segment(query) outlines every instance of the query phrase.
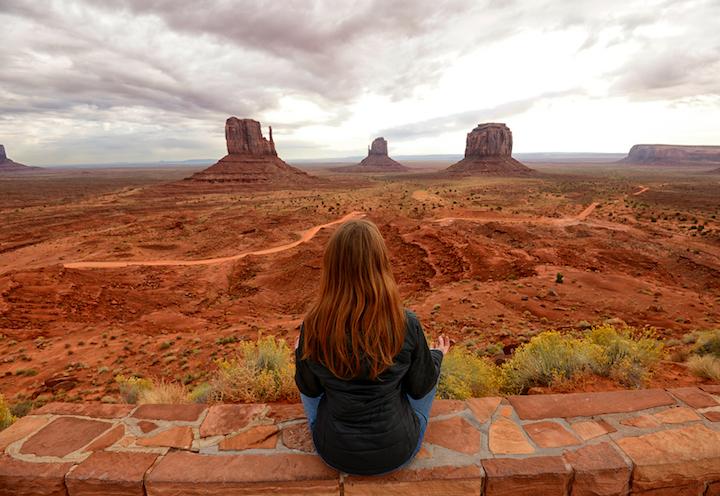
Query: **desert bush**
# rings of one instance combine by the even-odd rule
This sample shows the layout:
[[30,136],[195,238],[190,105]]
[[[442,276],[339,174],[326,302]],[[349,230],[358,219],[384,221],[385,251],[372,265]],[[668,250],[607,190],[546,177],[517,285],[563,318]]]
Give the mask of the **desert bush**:
[[209,402],[215,394],[215,388],[210,383],[204,382],[199,384],[189,393],[188,397],[188,401],[191,403],[205,404]]
[[121,400],[125,403],[132,404],[138,404],[141,394],[145,390],[152,389],[153,385],[149,380],[130,376],[132,377],[125,378],[122,374],[115,377],[116,384],[118,382]]
[[498,394],[501,386],[501,376],[500,369],[488,362],[486,358],[472,354],[463,347],[456,347],[444,357],[436,397],[444,399],[457,399],[464,400],[471,397],[489,396]]
[[261,339],[256,342],[241,342],[238,347],[240,354],[238,358],[225,359],[216,361],[219,368],[219,376],[214,385],[215,390],[212,401],[239,402],[254,402],[275,401],[281,399],[299,400],[299,393],[294,382],[294,366],[291,362],[291,352],[284,340],[276,340],[272,335]]
[[141,390],[138,399],[137,404],[181,404],[188,403],[188,392],[185,386],[176,382],[153,382],[151,388]]
[[687,362],[688,370],[694,375],[703,379],[716,380],[714,381],[720,380],[720,359],[719,359],[712,355],[697,355],[691,357]]
[[0,394],[0,431],[8,427],[18,420],[18,418],[12,415],[8,406],[5,402],[2,394]]
[[692,349],[692,353],[699,355],[711,355],[717,358],[720,358],[720,330],[712,330],[703,331],[696,337],[695,345]]

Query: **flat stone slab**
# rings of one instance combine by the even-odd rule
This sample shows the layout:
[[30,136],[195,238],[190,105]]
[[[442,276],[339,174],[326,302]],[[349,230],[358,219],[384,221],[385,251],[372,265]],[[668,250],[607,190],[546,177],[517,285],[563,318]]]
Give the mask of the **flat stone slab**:
[[137,405],[115,404],[83,404],[54,402],[43,406],[30,414],[37,415],[48,414],[61,415],[84,416],[103,419],[117,419],[127,417]]
[[469,398],[465,401],[467,406],[471,409],[479,423],[487,423],[496,411],[502,400],[500,397],[484,397],[482,398]]
[[571,492],[573,496],[612,496],[626,494],[629,490],[630,478],[633,468],[607,443],[583,447],[573,452],[564,453],[563,457],[572,467],[574,473]]
[[243,429],[249,424],[266,409],[266,405],[262,404],[242,404],[238,405],[231,404],[227,405],[217,405],[210,407],[208,413],[200,427],[200,437],[202,438],[220,435],[228,435]]
[[190,449],[193,439],[192,429],[188,426],[181,427],[175,427],[150,437],[137,439],[136,445],[141,446],[158,446],[185,449]]
[[720,422],[720,412],[716,411],[709,411],[702,414],[706,417],[706,418],[712,422]]
[[200,415],[208,406],[197,404],[145,404],[138,407],[132,417],[141,419],[150,420],[182,421],[191,422],[197,421]]
[[639,491],[678,486],[688,486],[700,483],[720,480],[720,432],[712,430],[701,424],[697,424],[676,429],[660,431],[637,437],[628,437],[616,440],[615,443],[628,455],[635,465],[632,483],[632,491]]
[[621,424],[637,428],[652,428],[660,426],[661,422],[651,415],[647,414],[639,416],[620,421]]
[[482,460],[482,465],[485,471],[486,477],[485,496],[565,496],[565,491],[570,479],[570,475],[561,457],[539,456],[529,458],[519,459],[501,458]]
[[500,418],[491,424],[489,431],[489,449],[494,454],[531,454],[536,452],[524,435],[520,427],[510,420],[504,418]]
[[673,405],[677,402],[664,390],[654,389],[650,390],[616,391],[610,392],[561,394],[547,395],[517,396],[508,397],[508,401],[514,408],[520,419],[525,420],[536,420],[552,418],[591,417],[597,415],[617,413],[628,413],[663,406]]
[[262,455],[252,454],[217,457],[178,451],[167,454],[146,479],[147,496],[169,496],[234,494],[269,494],[286,496],[299,495],[337,496],[340,492],[339,473],[325,465],[319,456],[289,453],[285,454]]
[[68,417],[60,417],[52,421],[31,437],[24,443],[19,452],[23,454],[33,454],[37,456],[54,456],[62,458],[72,452],[84,447],[94,439],[112,427],[111,423],[102,421]]
[[545,448],[571,446],[583,444],[578,438],[558,423],[549,421],[542,421],[534,423],[522,425],[524,429],[533,441],[540,447]]
[[294,449],[310,453],[314,452],[314,446],[310,430],[306,421],[302,423],[296,424],[283,427],[282,432],[282,444],[288,448]]
[[433,403],[430,413],[430,418],[439,416],[452,414],[461,411],[465,409],[465,403],[460,400],[439,400],[435,399]]
[[461,417],[456,416],[446,419],[429,422],[425,433],[424,442],[441,446],[451,450],[471,455],[479,452],[479,448],[481,436],[480,432],[468,422]]
[[410,495],[435,496],[450,496],[479,495],[483,480],[482,473],[476,465],[456,467],[452,466],[418,470],[408,469],[400,469],[386,475],[378,476],[346,476],[344,480],[344,496],[405,496]]
[[696,387],[685,387],[668,390],[671,394],[691,407],[696,409],[700,408],[715,407],[720,405],[710,394]]
[[683,407],[676,408],[673,408],[654,414],[654,417],[664,423],[669,424],[676,424],[694,421],[699,421],[700,417],[691,409]]
[[83,452],[101,451],[111,446],[118,441],[124,437],[125,433],[125,429],[124,425],[118,425],[109,432],[90,444],[90,445],[83,450]]
[[0,432],[0,452],[4,451],[8,445],[25,437],[49,421],[48,419],[42,418],[28,417],[27,416],[21,418],[9,427],[1,431]]
[[146,421],[140,421],[142,422],[138,422],[137,426],[141,429],[142,432],[146,434],[156,429],[158,426],[154,423]]
[[0,494],[11,496],[58,496],[66,494],[64,479],[66,474],[74,464],[70,463],[32,463],[14,459],[0,454]]
[[290,420],[306,419],[306,414],[302,404],[293,404],[291,405],[275,405],[271,406],[270,410],[266,415],[277,423],[284,422]]
[[146,472],[154,463],[159,455],[146,453],[122,452],[96,452],[81,463],[66,477],[66,484],[70,494],[87,495],[140,496],[144,495],[143,483]]
[[275,425],[268,425],[264,426],[257,426],[250,429],[235,436],[223,439],[220,443],[219,448],[221,451],[230,450],[262,449],[274,449],[277,443],[279,428]]
[[570,424],[573,430],[584,442],[597,437],[616,431],[616,429],[603,421],[594,421],[587,421]]

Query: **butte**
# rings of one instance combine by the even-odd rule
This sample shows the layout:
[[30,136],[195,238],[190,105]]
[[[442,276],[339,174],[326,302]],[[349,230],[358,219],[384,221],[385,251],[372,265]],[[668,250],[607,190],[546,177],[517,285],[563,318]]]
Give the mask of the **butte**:
[[17,163],[7,158],[4,146],[0,144],[0,173],[10,173],[30,171],[37,170],[42,170],[42,168],[40,167],[27,166],[22,164]]
[[484,174],[510,176],[526,175],[536,172],[511,157],[513,141],[511,130],[503,123],[486,123],[479,125],[467,135],[465,158],[444,170],[444,172],[466,174]]
[[[632,147],[629,152],[627,157],[618,162],[636,165],[669,166],[683,166],[716,165],[720,162],[720,146],[702,146],[671,145],[657,144],[652,145],[644,144],[639,144]],[[709,171],[713,173],[716,171]]]
[[409,168],[402,165],[389,157],[387,141],[382,137],[378,137],[373,141],[372,145],[368,147],[368,156],[358,164],[331,169],[334,172],[367,173],[390,172],[408,172]]
[[317,178],[289,165],[278,157],[272,135],[272,128],[269,129],[269,141],[262,136],[260,123],[251,119],[239,119],[231,116],[226,122],[225,131],[228,154],[212,166],[185,179],[184,182],[203,183],[220,183],[228,185],[240,185],[294,189],[314,186],[324,183],[323,179]]

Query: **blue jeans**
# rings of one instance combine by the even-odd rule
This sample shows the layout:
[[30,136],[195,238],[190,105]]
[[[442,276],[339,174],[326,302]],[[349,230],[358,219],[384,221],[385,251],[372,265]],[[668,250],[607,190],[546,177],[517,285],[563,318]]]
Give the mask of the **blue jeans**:
[[[430,412],[437,389],[437,382],[432,390],[423,397],[417,400],[407,396],[411,407],[417,416],[420,422],[420,436],[416,447],[409,459],[400,466],[388,472],[379,475],[383,475],[390,473],[403,467],[413,459],[420,450],[424,436],[428,423]],[[302,403],[304,408],[311,433],[315,424],[317,419],[318,407],[323,394],[315,398],[312,398],[300,393]]]

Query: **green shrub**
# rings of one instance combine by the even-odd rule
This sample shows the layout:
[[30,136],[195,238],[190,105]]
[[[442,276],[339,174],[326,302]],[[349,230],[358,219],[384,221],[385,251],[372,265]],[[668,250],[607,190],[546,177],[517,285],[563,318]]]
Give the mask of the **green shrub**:
[[121,399],[124,403],[133,404],[138,404],[141,394],[145,390],[152,389],[153,385],[149,380],[132,377],[126,378],[119,374],[115,379],[119,386]]
[[444,399],[457,399],[464,400],[471,397],[491,396],[499,393],[501,380],[500,369],[488,362],[486,358],[475,355],[469,352],[463,347],[456,347],[444,357],[436,397]]
[[219,368],[219,376],[214,385],[215,389],[213,400],[228,402],[256,402],[275,401],[281,399],[299,400],[299,394],[294,382],[294,366],[291,362],[291,352],[284,340],[276,340],[272,335],[253,342],[241,342],[238,347],[240,354],[239,358],[225,359],[216,361]]
[[3,430],[13,424],[18,418],[11,414],[10,410],[8,406],[5,402],[2,394],[0,394],[0,430]]
[[692,353],[699,355],[711,355],[717,358],[720,358],[720,330],[710,330],[699,333],[692,351]]

